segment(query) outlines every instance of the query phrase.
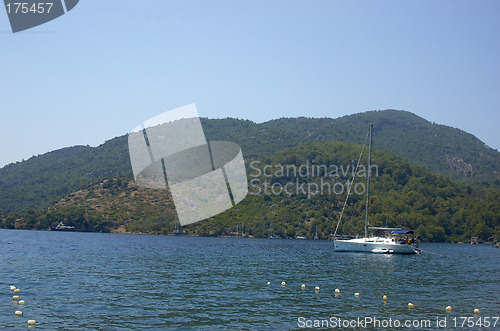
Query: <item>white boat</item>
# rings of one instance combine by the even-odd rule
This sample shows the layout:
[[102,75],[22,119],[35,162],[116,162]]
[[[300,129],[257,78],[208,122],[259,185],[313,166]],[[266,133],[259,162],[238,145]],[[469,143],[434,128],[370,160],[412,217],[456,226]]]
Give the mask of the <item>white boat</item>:
[[273,232],[273,222],[271,221],[269,229],[269,237],[267,238],[272,239],[278,239],[278,238]]
[[70,226],[64,225],[64,224],[62,221],[58,223],[56,227],[51,227],[50,231],[75,231],[75,227],[74,226]]
[[[369,228],[375,230],[392,230],[391,234],[383,237],[374,236],[368,237],[368,227],[369,194],[371,170],[371,157],[372,135],[373,124],[371,124],[369,131],[369,144],[367,182],[367,192],[365,216],[365,232],[363,238],[345,239],[347,240],[338,239],[334,240],[334,248],[336,252],[362,252],[382,254],[419,254],[420,250],[410,244],[414,243],[412,238],[405,238],[400,241],[398,235],[405,235],[413,234],[413,232],[408,230],[402,230],[398,228]],[[340,223],[342,212],[338,222]],[[346,201],[347,202],[348,195],[347,194]]]
[[395,237],[390,238],[388,237],[367,237],[363,238],[358,238],[346,240],[334,240],[334,247],[336,252],[362,252],[384,254],[418,254],[420,250],[406,243],[401,243],[397,241]]

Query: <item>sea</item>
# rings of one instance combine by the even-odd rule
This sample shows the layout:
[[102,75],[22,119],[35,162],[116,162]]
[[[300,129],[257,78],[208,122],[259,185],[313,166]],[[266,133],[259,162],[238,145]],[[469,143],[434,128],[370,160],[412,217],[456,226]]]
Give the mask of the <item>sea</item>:
[[[116,330],[139,329],[174,330],[296,330],[300,329],[379,330],[397,329],[428,330],[500,330],[500,250],[487,245],[436,243],[421,243],[422,255],[398,255],[334,252],[332,241],[172,236],[13,230],[0,230],[0,328],[25,330],[29,320],[36,320],[35,328],[45,330]],[[19,293],[11,292],[10,285],[19,288]],[[22,311],[22,316],[16,316],[14,311]],[[12,300],[17,294],[20,300]]]

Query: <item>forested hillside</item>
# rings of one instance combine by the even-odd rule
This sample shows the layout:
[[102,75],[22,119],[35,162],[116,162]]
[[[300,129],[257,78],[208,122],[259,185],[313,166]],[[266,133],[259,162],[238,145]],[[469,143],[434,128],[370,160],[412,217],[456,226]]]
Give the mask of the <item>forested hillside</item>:
[[33,157],[25,161],[8,165],[0,169],[0,213],[5,215],[14,212],[24,212],[30,209],[43,207],[65,195],[77,190],[97,179],[103,179],[109,177],[127,176],[131,178],[132,174],[129,158],[126,135],[111,140],[95,148],[86,146],[77,146],[62,149],[38,156]]
[[500,187],[500,153],[486,145],[474,136],[461,130],[429,122],[409,112],[393,110],[367,112],[334,119],[328,118],[285,118],[274,120],[261,124],[231,119],[219,120],[208,120],[204,122],[204,128],[208,135],[218,139],[222,138],[237,142],[244,147],[245,157],[260,157],[277,151],[285,147],[296,146],[305,142],[327,140],[362,143],[369,124],[374,123],[374,146],[402,157],[414,164],[419,165],[432,172],[467,184],[488,186],[493,185]]
[[[213,219],[187,227],[189,234],[222,235],[232,231],[237,222],[246,222],[245,227],[256,236],[266,236],[266,230],[284,237],[292,237],[300,233],[310,235],[317,225],[323,239],[332,233],[331,227],[336,221],[345,193],[311,195],[266,194],[263,185],[259,191],[256,178],[252,177],[258,167],[281,164],[299,166],[305,162],[311,165],[334,165],[353,166],[365,137],[369,122],[374,124],[374,147],[379,149],[374,158],[380,172],[373,184],[374,203],[371,209],[373,225],[403,226],[416,229],[427,240],[463,240],[471,236],[477,236],[485,240],[499,235],[500,153],[486,146],[474,136],[457,129],[431,123],[409,112],[387,110],[362,113],[335,119],[285,118],[259,124],[247,120],[231,119],[201,119],[207,140],[225,140],[235,142],[241,146],[247,167],[251,190],[258,195],[250,195],[239,205]],[[45,229],[60,221],[74,225],[82,231],[170,232],[175,214],[171,199],[162,192],[155,192],[137,187],[133,181],[126,135],[109,140],[98,147],[80,146],[65,148],[0,168],[0,227]],[[363,201],[354,194],[341,229],[345,234],[354,234],[360,229]],[[274,180],[267,185],[284,182],[286,178],[260,178],[259,181]],[[337,180],[347,181],[352,175],[343,174]],[[321,178],[299,179],[313,183]]]
[[[312,238],[317,228],[320,237],[327,240],[333,234],[347,190],[347,183],[353,179],[352,171],[358,158],[361,145],[336,142],[312,142],[283,150],[263,158],[246,162],[251,193],[237,206],[208,220],[184,227],[185,232],[194,235],[227,235],[243,223],[247,233],[256,237],[266,237],[272,234],[285,238],[291,238],[300,234]],[[500,236],[500,207],[498,190],[482,188],[473,188],[430,173],[418,166],[412,165],[403,159],[380,150],[374,150],[373,159],[372,202],[370,208],[370,223],[374,226],[393,226],[415,229],[424,240],[435,241],[464,241],[474,236],[484,240],[497,240]],[[48,209],[30,210],[23,214],[11,215],[3,220],[1,226],[8,228],[46,229],[62,221],[82,231],[119,231],[170,234],[174,226],[174,208],[167,191],[139,188],[129,177],[119,177],[93,182],[81,189],[62,198]],[[362,233],[364,218],[365,195],[359,190],[351,195],[340,229],[340,234],[353,235]],[[354,184],[359,183],[362,188],[366,179],[359,168],[359,175]]]
[[[399,156],[430,171],[469,185],[492,186],[500,190],[500,153],[487,147],[473,136],[460,130],[430,123],[413,114],[402,111],[387,110],[370,112],[348,116],[337,119],[323,119],[301,118],[281,119],[259,124],[247,120],[229,119],[201,119],[207,140],[226,140],[236,142],[241,146],[245,159],[250,160],[265,157],[285,148],[297,146],[306,142],[328,140],[362,143],[369,123],[374,123],[374,146]],[[132,173],[128,154],[127,137],[121,136],[110,140],[98,147],[74,146],[31,158],[29,160],[9,165],[0,169],[0,213],[23,212],[31,208],[38,208],[46,205],[63,195],[81,188],[94,180],[120,176],[131,177]]]

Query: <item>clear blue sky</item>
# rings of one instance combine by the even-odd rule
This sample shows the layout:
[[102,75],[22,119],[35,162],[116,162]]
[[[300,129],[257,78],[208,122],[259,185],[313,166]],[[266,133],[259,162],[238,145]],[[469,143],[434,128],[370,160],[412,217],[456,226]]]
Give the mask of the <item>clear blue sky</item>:
[[273,0],[255,1],[105,0],[82,0],[73,10],[58,19],[25,32],[12,34],[5,10],[0,10],[0,166],[59,148],[80,144],[96,146],[113,137],[125,134],[144,120],[170,109],[195,102],[201,116],[212,118],[235,117],[261,122],[276,118],[301,116],[334,118],[353,113],[390,108],[410,111],[430,121],[462,129],[475,135],[491,147],[500,149],[500,1],[345,1],[323,0],[283,1]]

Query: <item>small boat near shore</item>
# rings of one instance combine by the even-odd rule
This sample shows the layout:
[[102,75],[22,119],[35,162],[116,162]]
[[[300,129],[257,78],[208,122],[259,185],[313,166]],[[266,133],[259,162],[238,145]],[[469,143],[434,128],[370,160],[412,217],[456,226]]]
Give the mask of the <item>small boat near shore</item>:
[[50,228],[51,231],[75,231],[75,227],[74,226],[70,226],[64,225],[64,224],[62,221],[58,223],[57,226],[53,227]]
[[186,234],[181,230],[181,226],[179,221],[177,217],[176,216],[175,222],[174,229],[172,233],[173,236],[182,236]]

